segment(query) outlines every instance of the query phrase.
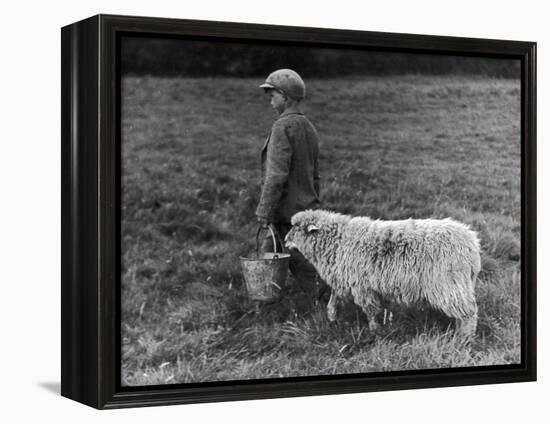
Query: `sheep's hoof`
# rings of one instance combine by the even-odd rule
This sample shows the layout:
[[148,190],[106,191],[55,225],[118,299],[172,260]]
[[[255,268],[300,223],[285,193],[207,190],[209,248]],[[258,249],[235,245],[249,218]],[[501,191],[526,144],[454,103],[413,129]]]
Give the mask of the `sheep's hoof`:
[[337,319],[337,315],[335,310],[329,309],[327,311],[327,317],[330,322],[335,322]]

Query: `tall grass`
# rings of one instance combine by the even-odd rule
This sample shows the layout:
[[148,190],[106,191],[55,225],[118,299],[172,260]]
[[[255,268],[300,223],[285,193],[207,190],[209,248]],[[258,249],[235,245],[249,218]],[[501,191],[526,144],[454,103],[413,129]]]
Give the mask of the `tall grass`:
[[392,318],[375,336],[367,332],[365,318],[356,307],[348,304],[341,321],[334,323],[327,321],[323,303],[306,294],[287,295],[280,303],[256,309],[246,296],[238,258],[254,249],[255,222],[254,211],[259,195],[259,152],[275,116],[253,80],[224,78],[182,79],[134,77],[123,78],[122,275],[122,384],[141,385],[300,376],[518,363],[520,359],[519,233],[520,229],[520,110],[518,81],[468,77],[433,77],[411,76],[308,80],[307,113],[321,135],[322,206],[341,212],[385,219],[451,217],[467,223],[481,235],[483,269],[476,288],[480,317],[476,338],[469,344],[455,335],[451,321],[435,311],[392,308]]

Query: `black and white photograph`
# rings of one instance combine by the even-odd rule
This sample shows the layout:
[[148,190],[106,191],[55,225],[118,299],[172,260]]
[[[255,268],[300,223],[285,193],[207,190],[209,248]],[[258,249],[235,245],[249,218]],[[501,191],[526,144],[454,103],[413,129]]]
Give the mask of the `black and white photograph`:
[[549,120],[550,30],[543,2],[396,0],[392,2],[207,0],[196,2],[117,0],[31,2],[6,2],[2,31],[2,248],[2,423],[113,423],[333,424],[347,421],[383,424],[516,424],[545,422],[550,381],[545,351],[549,337],[549,254],[550,166]]
[[276,379],[516,365],[522,363],[521,240],[521,127],[521,60],[479,55],[452,55],[366,48],[184,37],[127,36],[120,40],[120,380],[123,387]]

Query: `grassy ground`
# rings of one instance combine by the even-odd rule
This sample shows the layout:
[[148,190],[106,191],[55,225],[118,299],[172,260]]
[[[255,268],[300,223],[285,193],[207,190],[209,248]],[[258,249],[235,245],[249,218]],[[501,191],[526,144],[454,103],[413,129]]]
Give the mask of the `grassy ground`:
[[470,345],[454,336],[453,323],[434,311],[393,309],[393,320],[375,335],[367,333],[363,315],[350,304],[340,322],[328,323],[323,304],[304,296],[288,296],[280,304],[263,307],[258,314],[245,295],[238,257],[252,251],[255,232],[254,210],[259,196],[259,152],[275,116],[258,88],[258,79],[163,79],[147,77],[123,78],[122,281],[122,385],[162,384],[518,363],[520,359],[519,245],[520,223],[520,81],[467,77],[407,76],[308,81],[309,100],[305,109],[321,135],[322,206],[340,212],[386,219],[452,217],[469,224],[481,234],[483,270],[476,289],[480,316],[476,338]]

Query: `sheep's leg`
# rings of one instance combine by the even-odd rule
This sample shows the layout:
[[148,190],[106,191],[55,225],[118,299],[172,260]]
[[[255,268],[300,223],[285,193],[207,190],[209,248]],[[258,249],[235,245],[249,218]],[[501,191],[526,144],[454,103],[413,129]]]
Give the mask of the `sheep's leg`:
[[372,304],[362,308],[363,311],[367,317],[368,321],[369,329],[371,332],[375,332],[379,328],[379,324],[376,319],[380,311],[379,307]]
[[457,328],[458,332],[466,336],[474,336],[476,332],[478,317],[477,310],[477,306],[475,312],[470,315],[464,317],[457,318]]
[[455,301],[451,303],[440,306],[440,309],[448,316],[456,320],[456,324],[457,332],[466,336],[474,336],[476,331],[478,316],[478,311],[475,299],[474,291],[471,284],[470,287],[457,292],[455,292]]
[[361,303],[361,307],[363,311],[367,317],[369,325],[369,330],[374,333],[379,327],[379,325],[376,318],[382,310],[380,301],[375,293],[369,291],[364,297]]
[[335,290],[331,290],[331,293],[330,298],[327,305],[327,315],[328,319],[332,322],[336,321],[337,317],[337,308],[338,298],[335,292]]

